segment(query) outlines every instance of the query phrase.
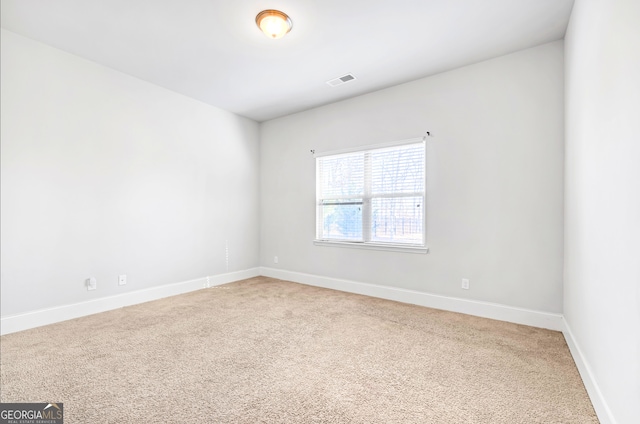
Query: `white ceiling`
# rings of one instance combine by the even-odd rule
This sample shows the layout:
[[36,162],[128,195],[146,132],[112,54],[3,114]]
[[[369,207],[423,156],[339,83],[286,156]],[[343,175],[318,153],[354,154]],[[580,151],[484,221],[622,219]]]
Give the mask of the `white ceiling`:
[[[267,120],[380,89],[562,38],[565,31],[574,0],[221,0],[1,0],[1,27],[226,110],[260,121]],[[293,22],[293,30],[282,40],[270,40],[259,31],[254,20],[258,12],[269,7],[288,13]],[[358,80],[331,88],[326,81],[351,72]]]

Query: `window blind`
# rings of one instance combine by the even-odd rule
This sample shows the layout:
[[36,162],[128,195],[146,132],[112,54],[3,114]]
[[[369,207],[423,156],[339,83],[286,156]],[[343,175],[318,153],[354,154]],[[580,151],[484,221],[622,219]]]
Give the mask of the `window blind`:
[[317,203],[316,224],[316,240],[337,241],[359,243],[384,243],[400,245],[424,246],[425,152],[425,142],[421,141],[387,147],[375,148],[352,152],[325,156],[316,158],[316,199]]

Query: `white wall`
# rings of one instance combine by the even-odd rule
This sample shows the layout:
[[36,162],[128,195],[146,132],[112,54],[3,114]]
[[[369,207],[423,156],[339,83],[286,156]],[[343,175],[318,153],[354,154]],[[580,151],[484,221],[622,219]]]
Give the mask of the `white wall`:
[[[640,3],[636,0],[576,0],[566,37],[566,176],[564,316],[583,360],[596,384],[591,391],[594,402],[600,413],[613,423],[640,423],[640,58]],[[604,400],[604,407],[599,400],[598,391]]]
[[[258,123],[248,120],[11,33],[2,29],[1,179],[2,317],[198,278],[258,266]],[[98,290],[87,292],[83,281],[90,276],[97,277]],[[117,275],[127,274],[128,285],[118,287]],[[230,251],[227,265],[226,244]]]
[[[491,302],[549,312],[562,312],[563,213],[563,42],[557,41],[513,54],[344,101],[266,122],[261,124],[261,266]],[[429,129],[436,137],[428,139],[427,190],[427,235],[430,252],[426,255],[317,246],[313,246],[315,214],[315,164],[310,148],[319,152],[421,136]],[[460,290],[461,278],[470,278],[471,291]],[[280,263],[272,263],[277,254]]]

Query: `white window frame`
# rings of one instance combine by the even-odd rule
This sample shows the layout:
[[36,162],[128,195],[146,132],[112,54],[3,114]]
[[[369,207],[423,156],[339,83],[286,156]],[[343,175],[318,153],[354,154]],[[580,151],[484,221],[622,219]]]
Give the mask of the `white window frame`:
[[[422,245],[411,245],[392,243],[366,241],[371,240],[371,188],[368,180],[365,176],[365,190],[362,203],[363,238],[365,241],[343,241],[316,238],[320,232],[317,227],[315,231],[316,237],[313,242],[315,246],[327,246],[362,249],[392,251],[423,254],[428,253],[429,249],[426,244],[427,233],[426,228],[427,211],[426,202],[426,159],[426,137],[420,137],[379,144],[319,153],[314,153],[314,158],[351,153],[372,151],[373,150],[404,145],[422,143],[425,150],[424,159],[424,192],[414,193],[402,193],[399,197],[423,196],[422,229]],[[315,226],[320,225],[322,220],[318,219],[318,214],[322,214],[322,206],[318,199],[318,177],[316,168],[316,209]],[[365,154],[365,173],[371,173],[370,165]],[[385,197],[376,195],[375,198]],[[393,194],[388,197],[395,197]]]

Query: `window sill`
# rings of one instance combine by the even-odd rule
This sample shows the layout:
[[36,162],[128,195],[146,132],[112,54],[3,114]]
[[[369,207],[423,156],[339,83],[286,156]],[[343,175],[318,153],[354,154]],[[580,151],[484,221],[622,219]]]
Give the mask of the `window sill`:
[[370,243],[346,242],[323,240],[314,240],[314,245],[318,246],[337,247],[361,249],[369,250],[390,251],[420,254],[425,254],[429,252],[429,248],[425,246],[424,247],[408,246],[390,244],[380,243]]

